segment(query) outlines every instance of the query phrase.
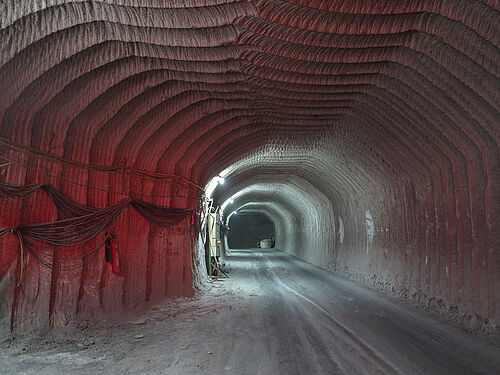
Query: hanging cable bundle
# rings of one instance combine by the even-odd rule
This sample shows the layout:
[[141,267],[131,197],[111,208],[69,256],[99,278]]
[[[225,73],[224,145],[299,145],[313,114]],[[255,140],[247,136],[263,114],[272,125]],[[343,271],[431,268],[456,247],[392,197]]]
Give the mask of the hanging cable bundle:
[[4,183],[0,183],[0,196],[9,197],[11,198],[22,199],[26,198],[30,196],[38,190],[44,188],[45,184],[18,185],[13,185]]
[[[20,251],[19,283],[22,279],[25,257],[25,250],[44,266],[54,269],[63,270],[73,270],[83,266],[96,257],[100,248],[105,247],[106,251],[106,261],[112,262],[112,272],[120,275],[120,256],[116,235],[107,230],[117,222],[126,208],[130,205],[142,215],[148,221],[159,226],[167,226],[177,224],[193,213],[193,209],[184,209],[163,207],[138,199],[123,199],[114,205],[100,209],[81,204],[73,200],[49,184],[39,184],[20,186],[0,183],[0,196],[21,199],[29,197],[38,190],[43,190],[52,200],[62,220],[42,223],[24,224],[0,229],[0,235],[10,232],[16,235],[19,241]],[[59,251],[69,251],[73,248],[85,244],[104,233],[104,240],[98,242],[92,249],[81,254],[70,256],[57,255]]]
[[43,191],[48,195],[54,204],[57,209],[58,213],[64,218],[69,218],[73,217],[86,215],[97,211],[98,209],[81,204],[75,201],[51,185],[49,184],[44,184],[42,187]]
[[176,224],[189,215],[194,211],[191,209],[185,210],[187,209],[168,208],[155,205],[148,202],[137,199],[135,199],[130,202],[132,206],[138,212],[147,220],[156,225],[161,226],[167,226],[171,225]]
[[[163,226],[167,226],[179,223],[184,218],[192,214],[194,210],[190,208],[186,209],[164,207],[138,199],[127,198],[112,206],[102,209],[95,208],[78,203],[51,185],[47,184],[19,185],[15,185],[0,183],[0,196],[18,199],[23,199],[29,197],[38,190],[42,190],[50,197],[56,208],[60,216],[65,218],[57,223],[65,228],[80,225],[82,220],[85,224],[87,216],[93,220],[100,220],[107,217],[113,217],[113,212],[120,214],[129,204],[135,209],[147,220],[156,225]],[[36,231],[45,231],[49,229],[45,225],[55,225],[52,223],[43,223],[39,224],[32,224],[23,227],[27,230],[31,229],[33,225],[37,225]],[[70,221],[73,217],[77,221]],[[96,222],[93,226],[99,225]]]
[[77,269],[82,267],[96,257],[107,239],[108,235],[90,250],[74,256],[63,256],[57,255],[58,251],[66,252],[77,246],[86,244],[98,236],[117,221],[130,202],[130,199],[126,199],[113,206],[90,213],[82,216],[51,222],[20,225],[1,229],[0,234],[11,232],[15,234],[19,240],[20,252],[20,261],[18,284],[22,281],[25,260],[24,251],[26,251],[45,267],[66,271]]
[[97,256],[99,251],[104,244],[106,240],[101,241],[91,250],[75,256],[59,256],[55,255],[59,249],[53,248],[47,248],[21,235],[22,246],[38,261],[44,266],[48,268],[61,270],[63,271],[67,271],[81,268]]
[[23,236],[31,238],[46,244],[58,247],[63,247],[80,245],[94,238],[101,233],[115,222],[130,203],[131,199],[125,199],[114,205],[94,212],[86,215],[50,222],[43,223],[25,224],[14,227],[16,231],[21,232]]

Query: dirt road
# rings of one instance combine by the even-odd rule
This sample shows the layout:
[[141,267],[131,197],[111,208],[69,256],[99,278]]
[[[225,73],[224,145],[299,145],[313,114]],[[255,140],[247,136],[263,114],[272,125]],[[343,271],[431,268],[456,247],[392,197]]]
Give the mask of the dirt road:
[[205,292],[193,299],[176,299],[152,307],[142,314],[119,321],[102,321],[96,324],[82,324],[70,335],[56,331],[43,338],[6,340],[0,358],[0,364],[7,374],[218,374],[258,375],[331,374],[400,374],[445,375],[500,374],[500,350],[497,337],[468,334],[406,304],[400,303],[277,251],[276,250],[235,250],[226,260],[229,279],[221,279],[210,284]]

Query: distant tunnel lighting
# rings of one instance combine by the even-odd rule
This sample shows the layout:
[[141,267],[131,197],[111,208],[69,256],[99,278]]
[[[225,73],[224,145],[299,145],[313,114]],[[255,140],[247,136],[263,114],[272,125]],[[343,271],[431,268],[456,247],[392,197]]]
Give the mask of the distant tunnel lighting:
[[228,227],[230,219],[232,215],[237,214],[237,211],[233,211],[227,216],[226,220],[226,224]]
[[205,196],[209,199],[211,199],[213,194],[213,193],[218,185],[218,184],[222,184],[221,185],[225,183],[225,179],[220,174],[217,176],[212,178],[208,185],[206,186],[205,191]]
[[224,202],[221,206],[221,213],[223,213],[226,207],[230,204],[234,203],[234,200],[231,198],[230,198]]

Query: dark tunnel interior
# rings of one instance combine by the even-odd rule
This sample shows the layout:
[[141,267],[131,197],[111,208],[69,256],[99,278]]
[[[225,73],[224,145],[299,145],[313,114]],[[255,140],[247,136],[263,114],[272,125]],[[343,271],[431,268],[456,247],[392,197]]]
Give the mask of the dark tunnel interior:
[[227,234],[227,240],[229,248],[242,249],[260,247],[260,241],[266,239],[274,239],[274,226],[271,220],[261,213],[250,213],[243,211],[241,211],[230,216],[228,224],[229,230]]

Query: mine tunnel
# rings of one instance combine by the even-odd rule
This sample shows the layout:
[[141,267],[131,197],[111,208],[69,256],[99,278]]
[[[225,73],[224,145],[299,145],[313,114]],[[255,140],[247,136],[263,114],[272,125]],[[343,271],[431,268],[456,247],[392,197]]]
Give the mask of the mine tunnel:
[[500,165],[499,2],[495,0],[164,0],[3,0],[0,4],[0,327],[3,348],[0,363],[7,373],[34,373],[261,374],[500,374]]
[[257,211],[246,211],[240,210],[238,215],[238,211],[236,211],[227,220],[227,248],[241,249],[261,247],[261,241],[268,240],[273,240],[275,229],[272,220],[268,216]]

